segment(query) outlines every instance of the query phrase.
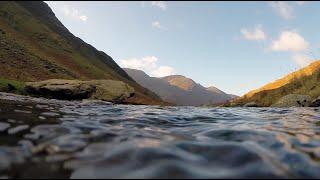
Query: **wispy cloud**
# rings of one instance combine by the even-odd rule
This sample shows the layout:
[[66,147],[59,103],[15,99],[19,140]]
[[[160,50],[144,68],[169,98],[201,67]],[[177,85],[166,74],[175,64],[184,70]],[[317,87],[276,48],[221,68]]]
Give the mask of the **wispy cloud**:
[[163,10],[166,10],[167,8],[167,2],[165,1],[151,1],[151,5],[159,8]]
[[283,51],[296,52],[307,51],[309,48],[309,44],[301,35],[296,32],[292,31],[283,31],[280,35],[278,39],[272,42],[271,49],[271,50],[276,51]]
[[310,56],[303,54],[294,54],[292,58],[297,65],[301,67],[304,67],[308,65],[314,61]]
[[156,77],[163,77],[175,74],[175,69],[169,66],[161,66],[151,72],[152,75]]
[[164,30],[168,30],[168,28],[162,25],[161,24],[159,21],[155,21],[151,23],[151,26],[158,29]]
[[274,10],[283,18],[288,20],[293,18],[294,16],[294,10],[292,6],[292,5],[289,4],[289,2],[283,1],[277,1],[273,2],[269,2],[269,3]]
[[154,56],[147,56],[139,59],[137,58],[124,59],[120,60],[120,66],[124,68],[129,68],[141,70],[152,76],[158,77],[162,77],[175,74],[175,69],[169,66],[160,66],[157,64],[158,60],[158,58]]
[[245,39],[249,40],[253,40],[258,41],[265,40],[267,39],[267,35],[266,34],[263,30],[262,25],[257,25],[255,28],[250,30],[250,29],[243,28],[242,27],[241,32]]
[[292,60],[300,67],[304,67],[310,64],[313,60],[307,53],[308,53],[310,49],[310,45],[308,41],[307,41],[298,33],[294,31],[282,31],[278,39],[273,41],[270,47],[271,51],[282,52],[288,52],[292,54]]
[[86,22],[88,19],[87,15],[83,14],[80,13],[79,10],[73,7],[70,7],[66,5],[64,5],[62,9],[64,13],[65,16],[72,18],[76,20],[80,20],[81,21]]

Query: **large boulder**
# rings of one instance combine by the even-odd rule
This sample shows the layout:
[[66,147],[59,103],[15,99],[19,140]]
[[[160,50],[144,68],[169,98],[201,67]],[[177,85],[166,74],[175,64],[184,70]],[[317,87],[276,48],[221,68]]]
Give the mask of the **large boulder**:
[[93,99],[114,102],[119,103],[125,100],[130,97],[134,94],[134,89],[130,86],[122,81],[108,80],[93,80],[89,81],[71,80],[52,79],[44,81],[36,82],[27,82],[26,85],[25,90],[28,94],[50,98],[68,100]]
[[283,97],[276,103],[271,106],[274,107],[306,107],[310,106],[311,102],[311,97],[307,95],[291,94],[290,94]]
[[310,107],[320,107],[320,95],[319,97],[312,101],[312,104],[311,102]]

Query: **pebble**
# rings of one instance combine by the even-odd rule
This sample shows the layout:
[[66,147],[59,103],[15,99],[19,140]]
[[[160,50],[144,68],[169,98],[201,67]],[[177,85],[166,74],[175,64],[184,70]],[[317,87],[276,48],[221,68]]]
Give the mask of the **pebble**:
[[39,109],[45,109],[49,107],[48,105],[37,104],[35,107]]
[[42,136],[39,134],[36,133],[32,134],[28,134],[24,135],[24,138],[32,140],[37,140]]
[[0,132],[2,132],[9,128],[10,126],[10,124],[8,123],[0,122]]
[[37,117],[41,120],[46,120],[46,117],[42,116]]
[[18,110],[14,110],[14,112],[22,113],[31,114],[33,112],[31,111]]
[[57,155],[50,155],[45,158],[46,162],[52,162],[50,163],[54,162],[58,162],[67,160],[71,158],[73,156],[71,155],[63,154],[59,154]]
[[8,119],[7,122],[12,123],[17,123],[17,121],[13,119]]
[[12,128],[8,130],[8,134],[15,134],[25,130],[29,129],[29,125],[22,125],[18,126],[14,128]]
[[59,113],[49,112],[45,112],[41,114],[41,115],[49,117],[53,117],[60,116],[60,114]]

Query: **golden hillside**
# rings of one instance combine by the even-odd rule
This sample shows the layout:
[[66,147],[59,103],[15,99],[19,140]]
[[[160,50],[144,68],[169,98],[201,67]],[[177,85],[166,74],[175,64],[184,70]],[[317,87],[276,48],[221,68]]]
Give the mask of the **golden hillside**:
[[317,98],[320,94],[320,89],[319,85],[320,81],[320,62],[319,60],[312,63],[308,66],[292,73],[284,77],[266,85],[256,90],[251,91],[235,101],[235,103],[240,104],[244,104],[248,102],[255,102],[262,106],[269,106],[274,103],[280,98],[286,95],[291,94],[302,94],[309,95],[313,98]]

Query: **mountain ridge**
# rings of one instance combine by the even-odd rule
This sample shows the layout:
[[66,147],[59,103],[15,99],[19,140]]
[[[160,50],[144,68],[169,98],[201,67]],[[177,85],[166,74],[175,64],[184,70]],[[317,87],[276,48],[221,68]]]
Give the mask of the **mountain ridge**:
[[144,72],[140,70],[133,69],[127,68],[123,68],[130,76],[144,87],[149,89],[161,97],[165,101],[173,103],[179,105],[190,105],[195,106],[215,104],[221,103],[227,101],[232,98],[224,92],[219,94],[214,92],[209,91],[198,83],[191,79],[181,75],[175,75],[163,77],[161,78],[151,77]]

